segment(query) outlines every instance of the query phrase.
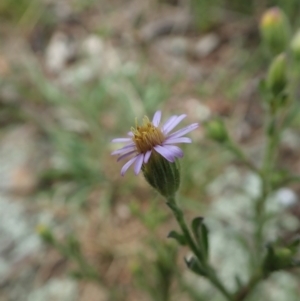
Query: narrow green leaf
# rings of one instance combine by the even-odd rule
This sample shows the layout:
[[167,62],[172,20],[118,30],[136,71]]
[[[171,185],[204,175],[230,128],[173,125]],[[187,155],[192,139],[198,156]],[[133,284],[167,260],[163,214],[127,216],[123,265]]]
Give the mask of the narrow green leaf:
[[185,258],[185,262],[188,268],[196,274],[198,275],[205,276],[203,277],[207,276],[207,274],[205,270],[197,259],[194,256],[190,258],[189,259]]
[[173,230],[173,231],[170,232],[167,237],[169,238],[173,238],[174,239],[181,245],[186,245],[186,240],[184,236]]
[[202,253],[205,257],[206,259],[208,258],[209,250],[209,241],[208,236],[209,232],[207,227],[204,223],[204,218],[202,217],[198,217],[194,219],[193,220],[191,224],[191,225],[194,236],[200,249]]

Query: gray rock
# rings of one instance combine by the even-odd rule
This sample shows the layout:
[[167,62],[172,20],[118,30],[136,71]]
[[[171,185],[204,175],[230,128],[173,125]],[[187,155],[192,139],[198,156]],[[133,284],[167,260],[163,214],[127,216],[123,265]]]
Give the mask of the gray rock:
[[45,57],[45,61],[46,69],[51,73],[56,74],[63,70],[66,64],[75,54],[75,45],[65,33],[61,32],[56,32],[52,37],[46,50]]
[[81,84],[83,84],[94,79],[120,72],[123,66],[119,52],[117,49],[109,44],[103,44],[100,39],[98,39],[93,35],[83,42],[81,49],[81,53],[85,58],[67,68],[62,71],[57,79],[58,84],[68,88],[71,87],[76,87]]
[[36,187],[37,181],[37,170],[38,172],[41,157],[42,147],[39,147],[37,140],[37,134],[34,127],[28,126],[21,126],[10,129],[3,137],[0,144],[0,191],[15,193],[28,194]]
[[185,56],[187,53],[189,45],[188,46],[188,41],[186,38],[180,37],[166,37],[157,41],[157,47],[161,47],[162,50],[169,54],[176,56]]
[[[261,188],[261,180],[255,173],[242,171],[234,167],[228,168],[208,186],[208,193],[214,201],[208,210],[206,222],[210,228],[211,256],[212,261],[219,269],[219,274],[222,279],[230,288],[234,289],[236,285],[235,280],[235,275],[240,275],[242,281],[247,281],[249,276],[248,261],[245,248],[240,242],[242,240],[246,242],[252,237],[255,225],[251,219],[254,210],[253,208],[255,200],[260,194]],[[292,191],[285,189],[281,189],[268,197],[266,204],[266,212],[274,217],[266,223],[265,229],[265,241],[275,241],[281,230],[294,231],[299,228],[299,221],[286,210],[285,208],[296,201],[296,196]],[[279,298],[275,300],[291,300]],[[289,294],[286,290],[283,294]]]
[[27,299],[29,301],[74,301],[78,300],[78,290],[77,283],[69,279],[52,279],[48,282],[43,286],[42,286],[30,293]]
[[170,16],[162,17],[161,19],[150,22],[143,27],[142,28],[139,33],[140,39],[144,42],[150,42],[159,37],[170,34],[176,34],[180,33],[181,34],[186,32],[192,25],[192,16],[184,12],[178,12]]
[[41,244],[39,237],[36,235],[35,230],[36,225],[34,217],[27,214],[24,205],[8,196],[0,194],[0,243],[1,247],[0,252],[0,283],[3,282],[15,265],[16,264],[25,258],[32,255],[40,250]]
[[89,36],[82,42],[81,49],[82,53],[90,57],[98,57],[103,55],[104,47],[105,46],[103,40],[98,36],[94,34],[93,34]]
[[219,37],[219,36],[214,33],[210,33],[212,34],[208,34],[201,38],[196,44],[194,49],[194,53],[196,57],[200,58],[204,58],[210,54],[212,52],[219,46],[221,41]]

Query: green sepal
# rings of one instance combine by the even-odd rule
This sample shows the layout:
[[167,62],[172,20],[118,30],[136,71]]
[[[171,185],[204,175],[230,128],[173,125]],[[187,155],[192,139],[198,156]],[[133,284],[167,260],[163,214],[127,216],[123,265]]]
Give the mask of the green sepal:
[[180,167],[179,162],[176,158],[175,162],[170,162],[156,152],[154,150],[147,164],[142,164],[142,171],[147,182],[163,196],[167,198],[174,196],[179,187],[180,183]]
[[209,236],[209,231],[207,227],[204,223],[204,218],[202,217],[196,217],[198,218],[194,218],[191,224],[192,230],[195,238],[200,249],[202,254],[204,255],[206,259],[208,258],[209,250],[209,241],[208,234]]
[[192,257],[188,259],[186,258],[184,258],[186,264],[188,268],[196,274],[199,275],[206,277],[207,275],[206,271],[205,270],[197,259],[193,256]]
[[173,230],[173,231],[170,232],[167,237],[170,238],[172,238],[176,240],[179,244],[183,246],[187,244],[186,241],[185,237],[181,234],[180,234],[177,232]]

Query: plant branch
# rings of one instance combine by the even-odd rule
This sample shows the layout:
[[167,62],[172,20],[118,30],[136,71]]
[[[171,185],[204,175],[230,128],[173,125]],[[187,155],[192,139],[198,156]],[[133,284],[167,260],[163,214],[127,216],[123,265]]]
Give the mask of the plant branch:
[[201,264],[205,270],[206,276],[209,280],[223,295],[228,301],[234,301],[233,297],[219,279],[214,270],[205,259],[202,253],[198,248],[192,237],[192,236],[184,218],[183,211],[177,206],[176,201],[174,196],[168,198],[168,204],[172,211],[180,227],[188,245]]
[[252,163],[240,147],[229,137],[228,138],[225,144],[225,145],[229,151],[230,150],[233,154],[235,154],[237,158],[251,170],[254,172],[259,174],[260,172],[256,166]]

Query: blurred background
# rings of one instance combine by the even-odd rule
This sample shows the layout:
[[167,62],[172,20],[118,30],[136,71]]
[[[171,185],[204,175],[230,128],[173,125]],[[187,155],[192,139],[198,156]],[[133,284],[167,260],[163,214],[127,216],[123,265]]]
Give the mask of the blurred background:
[[[111,139],[123,136],[134,124],[135,117],[141,120],[145,113],[151,118],[155,110],[162,109],[164,121],[172,114],[187,114],[185,125],[194,122],[204,123],[216,115],[223,118],[233,136],[255,162],[261,157],[264,110],[258,90],[258,82],[264,76],[269,65],[260,42],[258,26],[262,13],[269,7],[277,5],[286,13],[294,29],[300,26],[300,0],[294,0],[109,0],[1,0],[0,7],[0,301],[49,301],[204,300],[224,300],[210,286],[187,271],[183,259],[187,251],[170,242],[165,236],[176,226],[162,198],[149,187],[141,175],[136,177],[131,170],[123,177],[119,176],[122,164],[109,154],[117,147],[110,143]],[[251,198],[258,188],[257,178],[235,163],[231,154],[204,138],[203,127],[190,134],[194,143],[183,147],[186,156],[181,161],[182,178],[180,203],[189,216],[204,215],[212,217],[210,228],[219,233],[211,238],[215,248],[213,256],[221,268],[221,276],[233,287],[236,270],[247,269],[247,260],[243,256],[243,237],[231,237],[232,228],[247,231],[246,213]],[[300,208],[298,202],[300,186],[292,186],[277,192],[277,207],[284,206],[286,220],[278,225],[280,231],[298,231]],[[280,154],[281,165],[300,172],[300,113],[291,127],[285,134]],[[267,300],[299,300],[299,288],[294,277],[286,275],[271,280],[272,286],[266,292]],[[224,244],[230,246],[224,255]]]

